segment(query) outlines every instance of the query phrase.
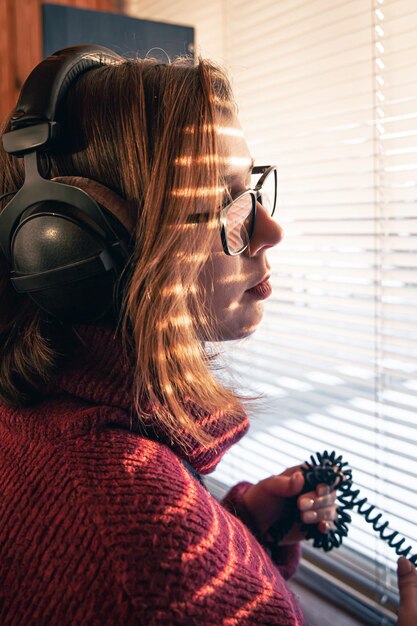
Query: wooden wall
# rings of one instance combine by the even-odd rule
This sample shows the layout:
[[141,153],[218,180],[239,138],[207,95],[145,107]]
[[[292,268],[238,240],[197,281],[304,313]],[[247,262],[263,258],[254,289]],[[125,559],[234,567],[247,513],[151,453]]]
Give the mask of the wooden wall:
[[[41,8],[42,0],[0,0],[0,125],[15,105],[21,86],[32,69],[42,58],[42,39]],[[120,12],[120,8],[124,3],[120,0],[48,0],[53,3],[82,8]]]

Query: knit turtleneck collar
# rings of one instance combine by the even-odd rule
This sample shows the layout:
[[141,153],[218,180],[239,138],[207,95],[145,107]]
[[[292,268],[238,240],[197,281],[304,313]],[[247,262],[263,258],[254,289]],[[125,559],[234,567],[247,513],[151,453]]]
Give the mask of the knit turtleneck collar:
[[105,326],[91,325],[79,325],[74,328],[79,341],[73,355],[54,381],[52,393],[64,394],[93,405],[113,407],[114,411],[107,411],[109,423],[117,427],[144,434],[158,440],[167,445],[182,459],[191,465],[194,470],[201,474],[207,474],[213,471],[225,452],[247,432],[250,423],[244,411],[232,416],[227,415],[227,426],[224,413],[211,414],[191,401],[187,401],[183,404],[194,420],[200,422],[205,431],[213,436],[214,440],[208,447],[204,447],[187,433],[179,428],[180,439],[184,442],[181,446],[177,443],[170,440],[169,434],[158,424],[145,428],[143,421],[133,412],[133,395],[132,388],[134,364],[126,360],[123,354],[121,340],[115,337],[113,330]]

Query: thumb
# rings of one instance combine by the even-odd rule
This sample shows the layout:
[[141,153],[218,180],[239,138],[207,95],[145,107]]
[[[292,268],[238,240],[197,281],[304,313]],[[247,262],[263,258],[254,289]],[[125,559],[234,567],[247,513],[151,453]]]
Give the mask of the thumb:
[[402,611],[407,613],[412,612],[417,623],[417,572],[415,567],[406,557],[401,557],[397,563],[397,568],[398,584],[400,596],[400,616]]
[[301,472],[297,471],[290,476],[280,475],[274,476],[267,479],[269,483],[268,486],[268,490],[272,495],[284,497],[292,497],[300,493],[304,485],[304,479]]

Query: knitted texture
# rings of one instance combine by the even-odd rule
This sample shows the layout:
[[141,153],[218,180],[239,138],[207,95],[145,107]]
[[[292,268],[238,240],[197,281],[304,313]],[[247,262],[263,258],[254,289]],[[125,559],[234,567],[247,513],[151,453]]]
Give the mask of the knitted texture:
[[275,549],[273,562],[254,534],[253,524],[241,498],[250,483],[238,483],[219,504],[184,466],[184,460],[198,473],[210,473],[230,446],[247,432],[247,416],[237,414],[226,429],[221,415],[210,415],[188,401],[188,410],[217,440],[207,451],[196,443],[186,448],[172,444],[164,432],[155,430],[152,437],[144,436],[132,415],[130,364],[122,362],[120,344],[105,327],[81,326],[76,328],[81,340],[72,358],[50,385],[47,398],[33,407],[16,410],[0,405],[0,626],[158,626],[200,626],[305,625],[300,607],[283,579],[295,570],[299,553],[298,547]]

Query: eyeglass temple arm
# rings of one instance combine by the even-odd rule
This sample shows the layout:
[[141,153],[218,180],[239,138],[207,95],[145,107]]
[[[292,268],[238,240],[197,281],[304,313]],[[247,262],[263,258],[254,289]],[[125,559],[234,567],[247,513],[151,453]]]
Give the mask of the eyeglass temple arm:
[[258,165],[260,166],[254,166],[251,171],[252,174],[263,174],[266,170],[270,168],[272,166],[266,165],[262,166]]

